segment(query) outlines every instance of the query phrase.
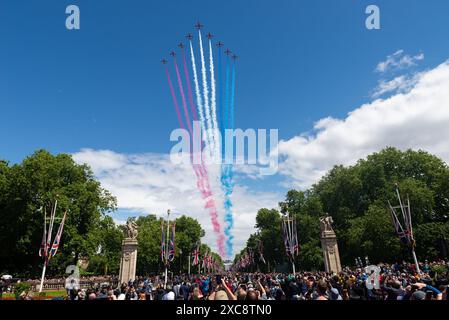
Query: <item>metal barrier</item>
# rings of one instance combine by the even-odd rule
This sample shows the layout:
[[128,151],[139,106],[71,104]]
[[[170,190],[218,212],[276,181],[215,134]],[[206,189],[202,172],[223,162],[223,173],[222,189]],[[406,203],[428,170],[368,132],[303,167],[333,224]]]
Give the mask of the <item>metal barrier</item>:
[[[81,289],[87,289],[96,287],[107,284],[112,286],[114,288],[118,286],[118,279],[100,279],[98,280],[80,280],[79,285]],[[55,280],[51,280],[47,282],[44,282],[44,286],[43,291],[48,290],[61,291],[65,290],[65,279],[61,279],[56,281]],[[40,285],[39,281],[28,282],[31,284],[31,290],[34,292],[38,291]]]

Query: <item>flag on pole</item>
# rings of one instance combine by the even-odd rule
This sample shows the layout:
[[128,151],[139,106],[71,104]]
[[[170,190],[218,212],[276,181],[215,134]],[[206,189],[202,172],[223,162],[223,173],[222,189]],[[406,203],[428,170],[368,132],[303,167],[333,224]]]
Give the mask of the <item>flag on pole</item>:
[[287,256],[290,257],[291,257],[291,253],[290,249],[288,233],[287,227],[287,223],[286,221],[282,221],[282,231],[284,240],[284,244]]
[[208,259],[208,269],[211,270],[213,266],[213,258],[211,254]]
[[165,258],[166,251],[165,236],[164,223],[162,220],[161,227],[161,259],[163,263],[165,263],[166,257]]
[[51,240],[53,227],[56,214],[57,202],[57,200],[55,200],[55,203],[52,210],[50,218],[49,228],[47,238],[47,248],[50,248],[51,246]]
[[293,220],[293,226],[292,230],[293,234],[293,249],[294,255],[299,255],[300,247],[297,234],[296,220]]
[[[411,216],[410,202],[407,196],[407,204],[403,205],[401,197],[398,189],[396,189],[397,195],[399,202],[399,207],[393,207],[390,202],[388,202],[390,209],[391,216],[393,225],[396,233],[400,239],[403,244],[413,248],[417,245],[413,235]],[[398,217],[396,209],[400,207],[404,223],[402,225]]]
[[202,268],[207,268],[208,260],[208,252],[206,251],[204,256],[203,259],[202,264]]
[[169,252],[168,259],[171,263],[174,260],[175,256],[175,224],[174,222],[172,226],[172,230],[171,237],[169,243]]
[[199,264],[199,254],[200,256],[199,243],[197,247],[193,252],[193,261],[192,265],[194,265],[194,266]]
[[57,233],[52,246],[51,249],[49,258],[51,258],[55,256],[58,250],[60,243],[60,242],[62,235],[63,230],[66,217],[66,212],[65,212],[61,222],[58,229]]
[[298,241],[296,225],[296,219],[288,217],[283,218],[282,223],[282,232],[284,240],[284,244],[287,256],[291,259],[294,259],[295,256],[299,254],[300,247]]

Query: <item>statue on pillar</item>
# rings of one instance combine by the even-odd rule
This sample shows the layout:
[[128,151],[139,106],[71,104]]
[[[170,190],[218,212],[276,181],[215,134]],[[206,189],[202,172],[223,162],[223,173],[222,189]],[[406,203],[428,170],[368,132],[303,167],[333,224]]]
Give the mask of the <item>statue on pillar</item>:
[[337,239],[335,232],[332,227],[333,221],[332,217],[328,213],[323,217],[319,218],[320,223],[321,235],[321,242],[324,259],[325,271],[331,273],[337,273],[341,271],[340,257],[338,248]]
[[136,223],[134,218],[128,218],[128,219],[125,225],[124,234],[125,238],[123,239],[122,246],[122,255],[120,265],[119,278],[121,283],[126,283],[131,280],[134,280],[136,275],[136,269],[137,255],[138,243],[137,239],[138,233],[138,227]]
[[326,215],[326,216],[320,218],[320,224],[321,232],[332,232],[334,231],[332,227],[333,220],[332,217],[327,214]]
[[126,235],[125,233],[126,238],[131,239],[137,239],[138,231],[138,227],[134,219],[135,218],[128,218],[127,222],[126,223]]

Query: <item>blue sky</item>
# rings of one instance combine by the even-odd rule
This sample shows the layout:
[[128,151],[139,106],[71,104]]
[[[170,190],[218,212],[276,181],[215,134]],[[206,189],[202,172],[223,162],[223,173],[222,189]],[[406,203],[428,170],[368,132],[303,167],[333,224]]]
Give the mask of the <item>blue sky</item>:
[[[193,25],[198,19],[228,47],[239,55],[236,94],[236,128],[279,128],[280,139],[287,141],[306,132],[313,132],[314,124],[325,117],[344,119],[348,113],[373,100],[372,92],[387,75],[375,71],[377,64],[399,50],[412,57],[424,53],[425,58],[407,68],[408,75],[435,68],[449,58],[449,2],[444,0],[351,1],[347,0],[269,1],[262,0],[194,1],[53,0],[38,1],[4,0],[0,2],[0,104],[2,111],[0,130],[0,156],[16,163],[39,147],[55,152],[76,153],[83,149],[108,150],[124,155],[150,153],[167,154],[172,146],[168,136],[177,124],[160,59],[166,57],[187,32],[193,32]],[[244,182],[247,188],[279,195],[289,188],[297,186],[281,175],[266,179]],[[65,8],[70,4],[77,4],[81,11],[81,31],[70,31],[65,28]],[[365,25],[365,7],[370,4],[379,5],[381,12],[381,30],[366,30]],[[388,74],[391,79],[406,71],[400,68]]]

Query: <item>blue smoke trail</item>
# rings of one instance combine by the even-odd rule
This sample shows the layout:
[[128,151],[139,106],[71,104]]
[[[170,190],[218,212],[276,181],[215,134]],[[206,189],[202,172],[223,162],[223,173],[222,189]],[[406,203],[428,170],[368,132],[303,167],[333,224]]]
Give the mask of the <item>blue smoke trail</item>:
[[219,128],[222,140],[222,145],[221,143],[222,149],[222,156],[223,154],[223,144],[224,146],[223,140],[224,136],[223,135],[223,125],[224,127],[223,118],[223,110],[221,109],[223,105],[222,98],[223,97],[222,92],[222,66],[221,49],[219,46],[218,55],[218,106],[217,108],[221,113],[219,117]]
[[[228,119],[229,96],[229,78],[230,74],[229,57],[227,57],[226,60],[226,70],[225,91],[225,97],[224,110],[222,113],[222,135],[224,140],[225,135],[225,131],[228,127],[229,124],[227,119]],[[223,143],[222,153],[224,158],[225,153],[225,149],[224,148],[225,144]]]
[[[226,225],[224,231],[227,238],[226,243],[227,256],[232,256],[233,250],[233,242],[234,236],[231,234],[234,224],[232,209],[233,206],[231,198],[234,186],[233,181],[233,167],[232,163],[230,164],[223,163],[221,169],[221,182],[225,197],[224,202],[224,207],[225,211],[224,220]],[[231,88],[231,98],[230,95],[230,69],[229,56],[226,61],[226,74],[225,97],[224,111],[222,114],[222,134],[224,139],[225,128],[234,127],[233,118],[234,99],[233,95],[236,89]],[[233,79],[231,87],[235,85],[235,66],[233,66]],[[222,147],[223,161],[225,158],[225,153],[224,142]],[[229,109],[231,109],[231,120],[229,117]]]
[[235,65],[235,61],[233,62],[232,71],[232,80],[231,89],[232,87],[231,94],[231,103],[230,108],[231,108],[230,112],[230,116],[231,128],[234,129],[234,114],[235,96],[235,76],[236,70]]
[[233,250],[233,242],[234,236],[231,234],[234,224],[232,209],[233,206],[231,198],[230,198],[233,191],[233,174],[232,165],[226,164],[222,166],[222,173],[221,180],[222,186],[224,190],[225,198],[224,202],[225,214],[224,218],[225,224],[224,232],[227,238],[226,241],[226,251],[228,256],[232,256]]

